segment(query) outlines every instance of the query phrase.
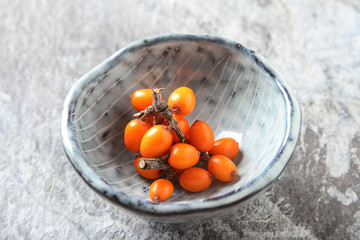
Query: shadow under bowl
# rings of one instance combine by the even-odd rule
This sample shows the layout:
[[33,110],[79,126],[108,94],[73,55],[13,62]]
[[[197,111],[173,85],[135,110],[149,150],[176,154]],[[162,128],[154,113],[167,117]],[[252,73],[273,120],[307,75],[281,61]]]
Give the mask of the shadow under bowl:
[[[225,214],[237,208],[254,197],[275,181],[284,169],[295,148],[301,126],[301,111],[298,103],[288,86],[265,58],[238,43],[215,36],[199,35],[172,34],[146,38],[133,42],[111,56],[77,81],[68,94],[65,101],[61,121],[61,134],[63,146],[72,165],[89,186],[98,193],[115,204],[136,214],[161,222],[182,223]],[[238,141],[243,154],[243,159],[239,156],[233,160],[237,163],[238,177],[230,183],[213,182],[212,186],[203,192],[195,193],[187,192],[176,186],[173,194],[166,202],[154,203],[148,198],[148,191],[151,181],[143,178],[135,171],[133,162],[136,155],[126,150],[123,140],[124,128],[136,112],[132,107],[129,96],[137,89],[158,87],[165,88],[164,95],[165,101],[173,90],[181,86],[190,87],[196,95],[197,103],[194,111],[186,117],[190,124],[196,120],[206,121],[214,130],[215,138],[232,137]]]

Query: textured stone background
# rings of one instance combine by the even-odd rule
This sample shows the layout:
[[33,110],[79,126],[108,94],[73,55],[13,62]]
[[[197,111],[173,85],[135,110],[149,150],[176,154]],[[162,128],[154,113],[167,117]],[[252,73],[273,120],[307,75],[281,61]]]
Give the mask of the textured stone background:
[[[360,239],[360,233],[360,66],[360,2],[356,0],[252,1],[180,1],[170,0],[148,1],[40,1],[0,0],[0,235],[0,239],[234,239]],[[242,209],[227,216],[198,223],[183,236],[165,225],[140,219],[109,204],[89,189],[76,174],[67,160],[62,149],[59,133],[59,120],[63,101],[73,82],[119,48],[132,41],[146,36],[172,32],[182,32],[220,35],[239,42],[259,52],[269,59],[289,83],[303,108],[303,123],[299,144],[288,166],[278,181],[262,196]]]

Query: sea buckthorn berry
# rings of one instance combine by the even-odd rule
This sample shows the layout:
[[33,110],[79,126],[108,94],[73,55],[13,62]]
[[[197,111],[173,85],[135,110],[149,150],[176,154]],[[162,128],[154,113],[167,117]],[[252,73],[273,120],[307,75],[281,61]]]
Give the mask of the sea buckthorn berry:
[[163,155],[168,151],[171,146],[173,138],[173,137],[171,133],[166,126],[162,125],[156,125],[152,127],[151,127],[144,135],[141,141],[140,148],[140,152],[143,157],[148,158],[155,158]]
[[239,145],[237,141],[236,143],[236,140],[232,138],[221,138],[217,140],[216,140],[213,145],[210,151],[208,152],[212,155],[222,155],[228,157],[229,159],[233,159],[239,152]]
[[232,160],[224,156],[220,155],[215,155],[211,157],[210,158],[208,162],[208,171],[218,180],[224,182],[229,182],[233,180],[236,177],[237,173],[237,169],[235,165],[232,161]]
[[171,94],[168,99],[168,104],[171,109],[175,110],[177,114],[181,116],[185,116],[191,113],[193,110],[196,104],[196,100],[194,92],[189,88],[187,87],[181,87],[176,89],[175,89]]
[[199,153],[196,148],[189,144],[183,143],[180,143],[173,145],[170,150],[170,156],[168,160],[168,163],[173,167],[179,169],[184,169],[189,168],[195,165],[199,160]]
[[152,90],[150,89],[138,89],[140,90],[136,90],[130,97],[132,106],[139,112],[143,110],[147,107],[152,105],[153,99],[152,94]]
[[173,185],[169,180],[163,179],[157,179],[159,180],[155,180],[150,186],[149,191],[149,195],[152,201],[156,202],[160,202],[164,201],[169,198],[172,194],[174,190],[174,186]]
[[141,141],[144,135],[151,127],[152,126],[138,119],[134,119],[128,123],[125,129],[124,136],[124,142],[126,147],[129,151],[134,152],[136,153],[140,151],[140,147]]
[[210,186],[212,182],[212,178],[210,173],[206,170],[201,168],[196,167],[192,167],[183,171],[179,178],[179,183],[183,189],[184,189],[191,192],[198,192],[202,191],[206,189]]
[[143,157],[140,155],[136,157],[134,161],[134,166],[137,172],[143,177],[149,179],[156,179],[160,177],[161,177],[162,171],[158,169],[148,170],[144,170],[139,168],[138,163],[139,165],[139,160]]
[[[187,136],[190,128],[188,121],[183,117],[175,114],[174,117],[174,118],[177,122],[177,125],[185,137]],[[171,132],[173,136],[173,142],[175,143],[180,142],[179,138],[173,130],[171,130]]]
[[203,152],[207,152],[212,148],[214,141],[214,134],[211,128],[206,122],[197,120],[190,127],[188,136],[190,144],[197,148],[199,151]]

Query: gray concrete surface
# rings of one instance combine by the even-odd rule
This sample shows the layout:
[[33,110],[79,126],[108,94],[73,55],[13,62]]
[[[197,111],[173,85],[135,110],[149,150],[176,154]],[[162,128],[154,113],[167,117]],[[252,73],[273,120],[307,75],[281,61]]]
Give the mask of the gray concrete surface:
[[[355,0],[253,1],[175,1],[171,0],[149,1],[40,1],[0,0],[0,239],[360,239],[360,233],[360,147],[360,2]],[[198,223],[185,234],[174,232],[169,226],[140,219],[106,202],[88,188],[77,175],[67,160],[62,148],[59,135],[59,120],[63,101],[69,89],[78,78],[122,46],[136,39],[152,35],[173,32],[212,34],[227,37],[259,52],[271,61],[288,82],[301,104],[303,112],[303,125],[298,147],[282,176],[264,195],[240,210],[222,218],[217,218]]]

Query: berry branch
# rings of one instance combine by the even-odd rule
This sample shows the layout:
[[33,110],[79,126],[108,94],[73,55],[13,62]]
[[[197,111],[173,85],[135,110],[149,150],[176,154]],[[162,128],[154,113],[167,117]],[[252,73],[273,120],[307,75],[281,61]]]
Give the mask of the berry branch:
[[156,158],[142,158],[139,160],[138,167],[143,170],[149,170],[158,169],[167,170],[171,169],[171,167],[168,163],[167,165],[166,163],[170,155],[166,155]]
[[142,111],[133,115],[134,117],[138,117],[142,120],[146,117],[150,116],[154,116],[155,118],[155,122],[159,121],[160,117],[162,117],[168,122],[169,126],[175,133],[179,139],[182,143],[185,143],[185,137],[177,125],[177,121],[173,118],[172,111],[169,106],[166,102],[162,100],[162,96],[161,91],[165,89],[163,88],[154,88],[153,90],[152,88],[153,98],[153,102],[151,106],[149,106]]
[[162,174],[165,179],[176,182],[178,179],[178,175],[174,172],[172,167],[167,163],[167,161],[170,156],[169,154],[156,158],[142,158],[139,160],[138,167],[143,170],[163,170]]

